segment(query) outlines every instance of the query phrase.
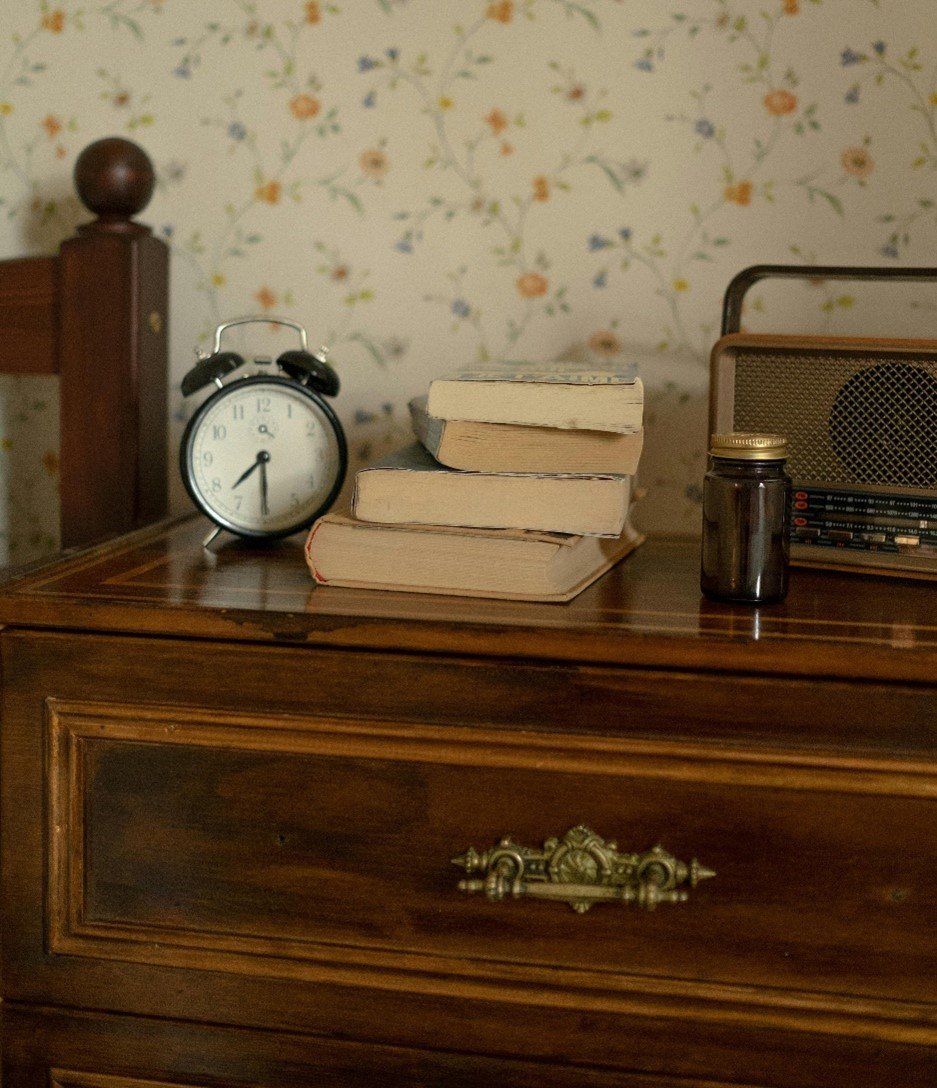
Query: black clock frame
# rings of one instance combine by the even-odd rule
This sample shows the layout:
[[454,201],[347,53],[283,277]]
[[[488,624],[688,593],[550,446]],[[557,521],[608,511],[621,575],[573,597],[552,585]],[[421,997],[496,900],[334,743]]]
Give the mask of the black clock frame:
[[[201,404],[186,425],[180,444],[179,464],[181,479],[190,498],[199,510],[216,526],[245,539],[270,540],[283,538],[307,528],[331,507],[338,495],[347,475],[348,461],[347,443],[343,427],[334,410],[319,394],[299,381],[277,375],[256,374],[234,380],[222,386]],[[311,514],[301,521],[282,530],[270,531],[239,528],[221,518],[208,507],[192,480],[191,461],[191,445],[200,422],[216,403],[237,390],[243,389],[245,385],[279,385],[301,393],[310,400],[322,411],[336,438],[339,458],[339,470],[332,488],[324,502]]]

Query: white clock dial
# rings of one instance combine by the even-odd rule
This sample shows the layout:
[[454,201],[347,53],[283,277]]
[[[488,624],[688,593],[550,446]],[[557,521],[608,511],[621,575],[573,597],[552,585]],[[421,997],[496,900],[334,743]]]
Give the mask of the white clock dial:
[[246,535],[279,535],[306,525],[334,496],[344,474],[345,458],[337,422],[321,401],[296,383],[280,378],[251,378],[233,383],[208,399],[192,422],[183,451],[183,473],[194,501],[220,525]]

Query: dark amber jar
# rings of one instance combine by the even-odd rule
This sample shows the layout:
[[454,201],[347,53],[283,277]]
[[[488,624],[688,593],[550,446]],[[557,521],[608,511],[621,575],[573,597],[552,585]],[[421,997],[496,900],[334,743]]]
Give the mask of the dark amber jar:
[[782,600],[788,589],[790,480],[785,468],[787,439],[778,435],[734,433],[712,436],[709,469],[704,479],[701,566],[701,590],[707,597],[758,604]]

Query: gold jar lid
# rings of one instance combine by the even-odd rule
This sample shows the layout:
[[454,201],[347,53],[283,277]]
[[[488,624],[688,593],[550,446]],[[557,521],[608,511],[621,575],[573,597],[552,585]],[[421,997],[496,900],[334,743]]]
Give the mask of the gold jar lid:
[[747,460],[778,460],[787,458],[787,439],[784,435],[764,433],[732,432],[711,435],[710,456]]

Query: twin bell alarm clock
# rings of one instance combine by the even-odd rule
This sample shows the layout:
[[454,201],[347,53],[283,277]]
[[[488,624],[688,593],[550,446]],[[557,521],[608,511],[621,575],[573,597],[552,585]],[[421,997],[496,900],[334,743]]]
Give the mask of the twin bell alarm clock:
[[[309,353],[305,328],[290,320],[265,316],[240,318],[217,325],[211,354],[202,358],[184,378],[180,389],[185,397],[213,384],[216,388],[200,405],[185,428],[180,449],[180,475],[193,502],[216,526],[205,542],[206,546],[223,529],[244,538],[273,539],[307,528],[337,498],[347,470],[347,446],[342,426],[326,399],[338,394],[340,379],[326,360],[326,349]],[[234,351],[221,351],[221,335],[231,327],[256,322],[287,326],[299,332],[300,349],[287,350],[277,358],[256,358],[254,373],[238,376],[247,361]]]

